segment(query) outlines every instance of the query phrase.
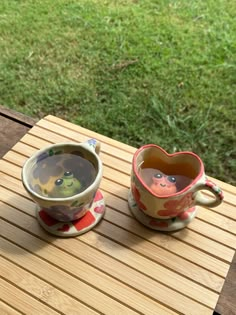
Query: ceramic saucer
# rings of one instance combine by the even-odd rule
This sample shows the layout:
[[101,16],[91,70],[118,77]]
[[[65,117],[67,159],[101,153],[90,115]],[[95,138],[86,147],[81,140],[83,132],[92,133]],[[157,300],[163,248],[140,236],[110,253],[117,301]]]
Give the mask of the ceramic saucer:
[[99,189],[95,196],[93,203],[91,207],[84,216],[77,220],[72,221],[68,222],[62,222],[55,219],[50,216],[41,208],[37,207],[36,210],[36,216],[41,226],[47,231],[52,234],[63,237],[70,237],[77,236],[86,232],[93,228],[102,218],[105,212],[105,205],[104,198]]
[[162,231],[166,231],[168,232],[177,230],[181,229],[185,227],[192,221],[196,214],[196,207],[194,207],[190,208],[183,213],[176,217],[174,217],[170,219],[159,219],[151,217],[150,216],[145,214],[137,205],[133,197],[131,190],[130,189],[128,198],[128,202],[131,212],[136,219],[143,224],[148,227],[155,230]]

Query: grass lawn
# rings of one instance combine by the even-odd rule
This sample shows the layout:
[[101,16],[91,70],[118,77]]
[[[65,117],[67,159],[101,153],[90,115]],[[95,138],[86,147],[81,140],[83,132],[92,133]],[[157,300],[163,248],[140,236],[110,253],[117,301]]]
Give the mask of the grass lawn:
[[148,143],[158,144],[169,152],[184,150],[192,150],[201,157],[205,165],[206,173],[236,185],[236,140],[235,136],[236,112],[236,0],[158,0],[31,0],[0,0],[0,103],[5,106],[35,117],[42,117],[47,114],[53,114],[136,147]]

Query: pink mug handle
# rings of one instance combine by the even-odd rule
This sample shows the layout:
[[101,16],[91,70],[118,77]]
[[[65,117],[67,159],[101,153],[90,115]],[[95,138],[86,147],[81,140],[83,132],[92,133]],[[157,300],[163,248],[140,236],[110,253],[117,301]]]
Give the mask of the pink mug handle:
[[[196,191],[195,204],[198,205],[210,207],[215,207],[222,203],[224,197],[223,194],[222,190],[214,183],[206,178],[205,181],[205,182],[197,184],[196,189]],[[214,194],[215,198],[212,200],[202,195],[197,193],[200,190],[207,190]]]

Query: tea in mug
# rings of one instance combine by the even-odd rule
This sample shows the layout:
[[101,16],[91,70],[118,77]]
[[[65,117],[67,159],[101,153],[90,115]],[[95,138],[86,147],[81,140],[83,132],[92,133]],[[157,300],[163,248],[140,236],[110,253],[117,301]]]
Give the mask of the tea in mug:
[[151,168],[140,168],[139,172],[141,177],[147,186],[156,194],[160,196],[171,195],[169,194],[174,194],[182,190],[190,184],[192,180],[191,178],[181,175],[168,175],[157,169]]
[[63,153],[56,155],[48,156],[44,156],[39,158],[32,171],[32,177],[30,180],[30,184],[33,190],[39,194],[46,197],[59,198],[63,198],[70,197],[74,195],[82,192],[92,184],[95,179],[97,172],[92,162],[86,159],[82,156],[81,152],[76,152],[74,153]]

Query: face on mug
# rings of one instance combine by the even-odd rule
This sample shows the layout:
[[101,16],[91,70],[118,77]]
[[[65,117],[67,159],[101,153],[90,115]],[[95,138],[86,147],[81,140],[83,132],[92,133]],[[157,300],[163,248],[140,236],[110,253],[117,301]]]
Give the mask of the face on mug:
[[[195,154],[191,152],[178,152],[173,154],[169,154],[161,148],[155,145],[146,145],[137,150],[133,157],[131,179],[131,189],[132,195],[140,210],[149,216],[156,218],[165,219],[176,217],[196,205],[202,205],[212,207],[219,205],[222,201],[223,197],[222,191],[214,184],[210,185],[204,171],[204,165],[200,158]],[[208,190],[214,195],[215,199],[210,199],[202,195],[201,190]]]

